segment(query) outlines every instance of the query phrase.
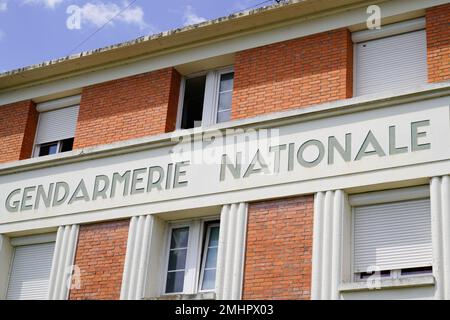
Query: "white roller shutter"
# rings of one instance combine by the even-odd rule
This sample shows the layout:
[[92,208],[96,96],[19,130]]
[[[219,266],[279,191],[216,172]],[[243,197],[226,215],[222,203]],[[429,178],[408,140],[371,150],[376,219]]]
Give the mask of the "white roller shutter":
[[45,243],[29,245],[19,246],[15,248],[13,262],[12,262],[7,295],[7,300],[41,300],[48,299],[49,285],[49,281],[55,245],[54,241],[49,243]]
[[354,262],[354,272],[367,272],[369,266],[376,266],[383,270],[391,270],[427,266],[432,266],[431,216],[429,199],[420,199],[382,204],[354,207],[354,242],[353,246]]
[[50,111],[40,113],[39,118],[39,124],[37,132],[36,140],[36,144],[41,144],[71,138],[75,136],[75,132],[79,109],[79,106],[71,106],[73,107],[68,107]]
[[355,43],[355,96],[367,94],[377,93],[382,91],[406,88],[427,83],[427,66],[426,35],[425,30],[421,30],[388,37],[359,43]]

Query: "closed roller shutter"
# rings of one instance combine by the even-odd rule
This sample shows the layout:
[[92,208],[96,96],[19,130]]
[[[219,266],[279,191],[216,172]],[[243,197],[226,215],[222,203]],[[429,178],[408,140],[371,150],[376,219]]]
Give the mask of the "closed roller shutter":
[[79,109],[79,106],[74,106],[40,113],[39,118],[39,126],[37,132],[36,140],[36,144],[41,144],[56,141],[67,139],[75,136],[75,132]]
[[427,266],[431,266],[432,262],[431,217],[429,199],[414,200],[356,207],[354,209],[354,272],[367,272],[369,266],[376,266],[383,270],[391,270]]
[[48,299],[49,285],[49,281],[55,244],[54,242],[47,243],[19,246],[15,248],[14,256],[11,268],[10,278],[8,287],[7,296],[7,300],[41,300]]
[[355,44],[355,95],[360,95],[376,93],[388,90],[392,90],[406,88],[427,83],[427,69],[426,34],[423,30],[402,34]]

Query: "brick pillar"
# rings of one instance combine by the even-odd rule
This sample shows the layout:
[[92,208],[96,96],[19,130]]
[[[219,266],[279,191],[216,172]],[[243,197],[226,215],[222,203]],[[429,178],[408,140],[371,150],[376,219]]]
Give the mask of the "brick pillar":
[[81,275],[81,287],[78,289],[71,289],[69,297],[70,300],[101,300],[105,299],[110,300],[116,300],[120,298],[120,294],[124,264],[126,252],[129,223],[129,219],[117,221],[99,223],[84,225],[80,226],[76,255],[74,264],[79,267]]
[[428,77],[428,82],[438,82],[450,80],[450,4],[446,4],[426,9],[426,14],[427,51]]
[[244,272],[243,299],[310,299],[312,255],[313,205],[313,195],[253,203],[249,204],[246,258]]
[[32,154],[34,141],[38,118],[38,113],[36,110],[35,105],[31,100],[27,100],[6,105],[0,106],[0,163],[13,161],[30,158]]
[[234,69],[235,73],[232,106],[232,118],[237,119],[255,116],[262,114],[307,106],[352,97],[353,87],[353,45],[351,39],[351,33],[345,28],[331,31],[251,49],[236,53]]
[[94,85],[84,88],[82,94],[74,144],[74,149],[110,143],[173,131],[175,127],[178,103],[179,90],[181,77],[173,67],[141,74]]

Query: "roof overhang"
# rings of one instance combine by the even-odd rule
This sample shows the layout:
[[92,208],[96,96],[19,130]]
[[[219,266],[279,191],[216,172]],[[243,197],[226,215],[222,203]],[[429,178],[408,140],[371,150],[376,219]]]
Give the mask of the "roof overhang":
[[[272,28],[276,26],[286,24],[299,18],[312,17],[316,14],[324,12],[332,12],[337,9],[341,10],[361,5],[368,1],[356,0],[293,0],[285,3],[281,3],[270,6],[242,12],[198,24],[153,35],[141,37],[134,40],[53,60],[3,73],[0,74],[0,91],[6,91],[29,84],[70,74],[78,74],[93,71],[98,68],[104,68],[109,66],[123,63],[129,60],[142,59],[150,55],[161,54],[180,50],[207,42],[218,41],[223,39]],[[387,0],[374,0],[370,4],[384,2]]]

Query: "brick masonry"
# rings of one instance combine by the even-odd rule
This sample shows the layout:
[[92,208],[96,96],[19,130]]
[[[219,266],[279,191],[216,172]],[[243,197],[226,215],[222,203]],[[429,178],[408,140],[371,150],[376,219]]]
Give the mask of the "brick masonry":
[[433,7],[426,10],[426,22],[427,44],[427,52],[428,78],[429,82],[438,82],[450,80],[450,4],[446,4],[439,6]]
[[346,29],[340,29],[322,33],[288,41],[272,44],[236,53],[234,69],[235,73],[232,106],[232,118],[237,119],[255,116],[272,112],[307,106],[351,97],[353,89],[353,49],[350,32]]
[[35,105],[31,100],[27,100],[11,104],[0,106],[0,163],[14,161],[29,158],[32,154],[35,134],[38,118],[38,114],[36,110]]
[[313,217],[313,195],[251,203],[249,209],[246,251],[246,259],[244,271],[243,299],[310,299]]
[[153,135],[175,130],[180,82],[180,74],[173,68],[164,69],[90,86],[83,89],[74,145],[74,149],[110,143],[130,139]]
[[74,264],[80,268],[81,278],[81,287],[78,289],[71,289],[69,297],[70,300],[81,300],[90,299],[102,300],[106,299],[111,300],[119,299],[126,252],[129,224],[129,220],[124,220],[84,225],[80,226],[77,249]]

